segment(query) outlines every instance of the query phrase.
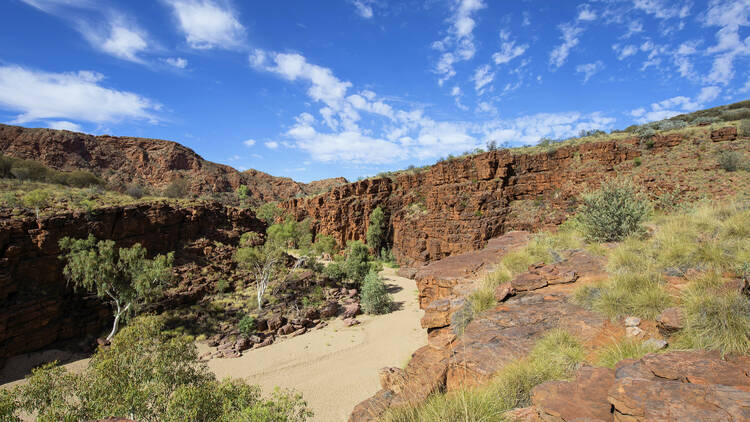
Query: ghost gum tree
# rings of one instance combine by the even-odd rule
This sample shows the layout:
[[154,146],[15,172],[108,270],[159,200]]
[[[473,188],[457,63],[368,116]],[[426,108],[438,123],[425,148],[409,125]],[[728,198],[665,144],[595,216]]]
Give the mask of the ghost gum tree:
[[75,239],[67,237],[60,240],[59,244],[63,253],[61,257],[66,263],[63,273],[76,289],[81,289],[95,293],[98,297],[109,300],[113,306],[114,318],[112,329],[106,340],[111,340],[118,331],[120,320],[135,313],[144,305],[162,297],[164,288],[171,279],[174,254],[158,255],[152,259],[148,259],[146,250],[141,244],[136,244],[130,248],[116,248],[113,240],[97,240],[92,234],[85,239]]
[[249,232],[242,235],[240,242],[240,246],[237,250],[234,258],[240,268],[246,269],[251,272],[255,280],[258,309],[262,311],[263,297],[267,288],[271,281],[282,276],[287,271],[284,263],[285,254],[279,240],[271,236],[263,244],[260,235],[254,232]]

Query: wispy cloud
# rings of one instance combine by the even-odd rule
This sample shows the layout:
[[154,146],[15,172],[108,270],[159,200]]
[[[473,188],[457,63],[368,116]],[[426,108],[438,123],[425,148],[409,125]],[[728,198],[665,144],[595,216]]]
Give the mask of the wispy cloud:
[[371,0],[352,0],[351,2],[356,8],[358,14],[362,17],[366,19],[370,19],[374,16],[373,9],[371,4]]
[[124,120],[144,120],[154,123],[159,120],[155,112],[160,109],[160,104],[134,93],[107,88],[101,85],[104,76],[98,73],[87,71],[64,73],[55,73],[33,70],[14,65],[0,66],[0,104],[5,108],[19,113],[13,122],[20,124],[43,120],[56,119],[66,121],[57,123],[63,125],[70,124],[69,120],[102,123],[116,122]]
[[597,73],[598,73],[604,69],[604,65],[602,61],[598,61],[590,63],[583,64],[576,66],[576,73],[584,73],[584,77],[583,84],[587,83],[590,78]]
[[580,27],[570,23],[566,23],[561,25],[558,27],[561,33],[560,39],[563,40],[561,44],[554,48],[550,54],[550,63],[555,69],[560,67],[564,64],[568,57],[572,48],[573,48],[579,44],[579,37],[584,30]]
[[453,77],[456,73],[454,66],[457,62],[466,61],[474,57],[476,50],[474,43],[473,33],[476,23],[473,16],[478,11],[486,7],[482,0],[455,0],[453,13],[448,21],[450,22],[449,34],[442,39],[433,43],[432,48],[442,52],[434,71],[440,76],[438,82],[440,86]]

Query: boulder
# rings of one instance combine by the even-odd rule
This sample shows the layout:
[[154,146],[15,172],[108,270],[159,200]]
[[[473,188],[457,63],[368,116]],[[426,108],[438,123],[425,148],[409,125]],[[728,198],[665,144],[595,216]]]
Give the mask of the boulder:
[[267,325],[269,330],[272,331],[276,331],[286,324],[287,321],[286,318],[279,314],[273,314],[267,321]]
[[625,326],[628,327],[637,327],[641,324],[641,320],[640,318],[631,316],[632,317],[627,317],[625,320]]
[[304,311],[304,318],[306,318],[312,320],[318,319],[320,317],[320,313],[317,309],[313,308],[309,308]]
[[262,342],[254,344],[252,348],[255,349],[263,347],[265,347],[272,344],[274,340],[274,338],[270,336],[268,337],[266,337]]
[[537,386],[532,391],[532,402],[545,422],[560,422],[576,420],[597,421],[612,421],[611,407],[607,400],[607,394],[615,380],[615,372],[610,368],[583,366],[578,372],[574,381],[557,381],[547,382]]
[[544,287],[548,285],[547,280],[536,272],[526,272],[528,273],[523,273],[514,278],[511,282],[512,288],[516,291],[527,291],[536,290]]
[[496,287],[494,291],[494,297],[497,302],[502,302],[507,298],[515,293],[512,283],[508,282],[505,282]]
[[684,319],[681,308],[676,307],[671,307],[664,310],[657,318],[657,326],[662,333],[666,335],[671,334],[684,328]]
[[350,327],[355,325],[359,325],[360,323],[360,321],[354,318],[347,318],[343,320],[343,322],[346,327]]
[[304,334],[307,330],[307,328],[303,327],[294,331],[291,336],[294,337]]
[[333,301],[329,301],[323,305],[319,313],[320,319],[325,319],[335,317],[339,311],[339,304]]
[[358,302],[354,302],[349,304],[344,307],[344,310],[341,316],[342,319],[350,319],[355,317],[360,311],[360,305]]
[[293,325],[288,323],[287,324],[278,329],[277,334],[280,335],[286,335],[290,334],[295,331],[295,329]]
[[730,141],[737,139],[737,128],[734,126],[728,126],[711,131],[710,137],[713,142],[717,142]]

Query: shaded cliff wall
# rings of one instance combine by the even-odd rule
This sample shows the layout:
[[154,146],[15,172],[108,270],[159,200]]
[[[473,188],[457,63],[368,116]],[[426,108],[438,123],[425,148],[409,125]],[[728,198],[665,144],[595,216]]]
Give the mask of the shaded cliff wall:
[[64,263],[59,258],[58,240],[66,236],[82,238],[90,233],[101,239],[113,239],[120,246],[127,247],[140,242],[152,254],[176,251],[179,258],[181,245],[199,238],[206,238],[234,245],[244,231],[265,231],[265,226],[251,211],[229,208],[213,203],[178,208],[164,203],[150,203],[139,205],[98,209],[91,213],[71,213],[37,218],[0,215],[0,359],[47,346],[57,341],[94,335],[110,323],[110,310],[101,300],[73,292],[62,275]]

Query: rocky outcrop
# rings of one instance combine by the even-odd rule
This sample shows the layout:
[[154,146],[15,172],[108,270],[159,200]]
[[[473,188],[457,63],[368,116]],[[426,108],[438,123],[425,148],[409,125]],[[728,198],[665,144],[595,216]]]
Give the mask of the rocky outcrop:
[[[182,207],[177,207],[164,203],[148,203],[132,206],[104,208],[88,213],[72,213],[44,216],[39,219],[30,216],[23,218],[6,214],[0,216],[0,359],[13,355],[41,348],[60,340],[84,337],[89,334],[97,334],[104,324],[108,323],[109,311],[100,300],[72,292],[62,274],[63,263],[59,258],[58,240],[66,236],[82,238],[90,233],[98,238],[115,240],[118,245],[127,247],[139,242],[152,254],[177,250],[178,261],[193,260],[215,249],[210,245],[204,245],[196,250],[182,250],[183,245],[197,239],[204,238],[228,244],[236,244],[241,233],[248,231],[265,231],[265,226],[251,211],[229,208],[213,203]],[[185,289],[188,299],[201,293],[200,289],[192,290],[196,285],[186,285]],[[172,298],[178,301],[186,298]]]
[[271,201],[287,200],[296,196],[318,194],[347,181],[343,178],[328,179],[307,184],[296,182],[289,178],[273,176],[253,169],[240,172],[231,167],[207,161],[190,149],[178,143],[164,140],[128,137],[98,136],[61,130],[45,129],[33,129],[0,124],[0,150],[3,154],[18,158],[35,160],[55,169],[64,171],[87,170],[105,179],[113,186],[123,188],[131,181],[160,190],[176,179],[185,179],[192,194],[231,192],[241,185],[248,186],[250,199],[255,203]]
[[[684,195],[699,189],[703,195],[724,189],[718,183],[707,185],[699,180],[704,172],[715,172],[715,164],[711,159],[696,166],[688,163],[695,158],[695,152],[690,150],[693,144],[711,140],[725,142],[737,139],[737,130],[733,125],[712,131],[706,128],[694,135],[681,132],[654,135],[646,143],[636,137],[566,146],[547,152],[514,154],[509,150],[493,151],[464,158],[442,161],[422,171],[402,172],[390,177],[369,179],[337,187],[317,197],[291,200],[281,205],[299,219],[312,218],[315,231],[335,236],[339,243],[364,239],[370,213],[380,205],[388,215],[391,229],[389,235],[394,254],[400,263],[414,267],[450,256],[484,247],[488,240],[512,230],[535,230],[558,224],[576,209],[581,193],[600,184],[602,180],[621,174],[628,175],[655,197],[662,193],[677,190]],[[684,145],[678,160],[672,154],[669,166],[661,165],[663,158]],[[653,159],[648,172],[642,171],[641,162],[633,163],[640,156],[645,167],[646,160]],[[694,181],[687,177],[691,174],[700,175]],[[679,168],[681,162],[687,163],[685,169]]]
[[682,421],[690,420],[721,421],[750,421],[750,360],[747,356],[722,358],[718,353],[702,351],[677,351],[663,354],[649,354],[639,360],[626,360],[619,363],[617,369],[583,367],[573,381],[557,381],[541,384],[532,390],[533,408],[520,420],[533,421],[560,422],[573,420],[634,422],[641,421]]

